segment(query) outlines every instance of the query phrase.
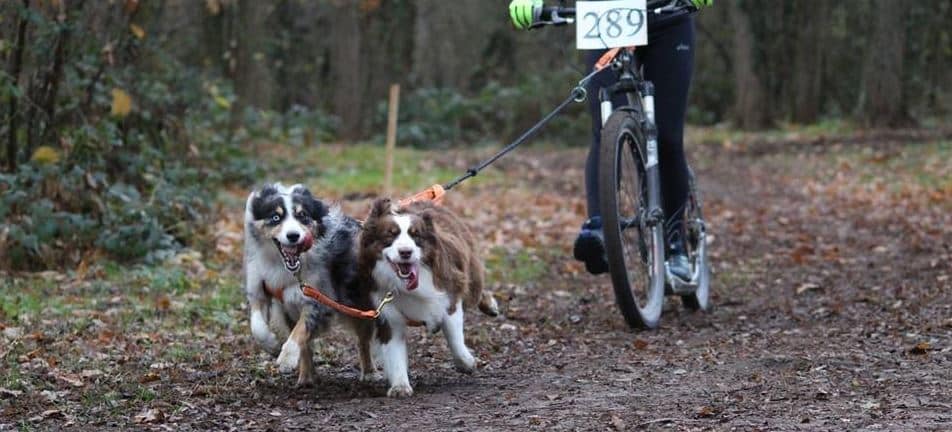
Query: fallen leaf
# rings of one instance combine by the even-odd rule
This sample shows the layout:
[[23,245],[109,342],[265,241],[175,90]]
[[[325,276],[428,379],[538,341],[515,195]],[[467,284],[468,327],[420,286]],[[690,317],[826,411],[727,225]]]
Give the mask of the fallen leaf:
[[60,159],[60,155],[57,150],[49,146],[39,146],[34,152],[30,159],[32,161],[42,165],[49,165],[56,164]]
[[139,424],[150,423],[155,423],[163,421],[166,415],[160,410],[156,408],[151,408],[145,410],[139,414],[135,415],[133,419],[134,422]]
[[820,288],[821,287],[817,284],[808,282],[802,284],[798,287],[796,289],[796,295],[799,295],[811,290],[816,290]]
[[616,430],[621,431],[625,430],[625,424],[623,420],[619,417],[617,416],[612,416],[611,419],[611,426]]
[[17,339],[23,335],[23,329],[20,327],[6,327],[2,332],[3,336],[9,339]]
[[61,410],[55,409],[49,409],[51,410],[46,410],[42,412],[37,416],[30,418],[29,421],[34,422],[38,422],[54,416],[62,416]]
[[90,370],[85,370],[81,371],[80,376],[84,378],[92,378],[98,376],[103,375],[102,371],[98,369],[94,369]]
[[517,330],[517,327],[514,325],[507,323],[505,323],[499,326],[500,330],[504,330],[513,331]]
[[927,354],[931,347],[928,342],[919,342],[913,347],[908,350],[908,353],[916,355],[923,355]]
[[136,24],[130,24],[130,30],[136,38],[141,39],[145,37],[146,33],[144,29],[140,26]]
[[58,379],[65,382],[70,385],[76,387],[83,387],[85,384],[82,379],[78,376],[73,374],[61,373],[54,373],[54,376]]
[[169,296],[165,295],[161,295],[156,298],[155,303],[156,310],[160,312],[165,312],[170,309],[171,303]]
[[69,390],[59,391],[44,390],[39,393],[45,398],[51,403],[55,403],[65,397],[69,394]]
[[130,15],[134,13],[138,10],[139,4],[139,0],[126,0],[124,6],[124,12],[128,15]]
[[114,88],[112,91],[112,99],[111,114],[116,117],[123,118],[131,112],[132,106],[132,99],[130,95],[122,89]]
[[712,407],[708,406],[703,406],[698,409],[696,413],[698,417],[705,418],[715,416],[716,412]]
[[18,390],[14,390],[0,387],[0,398],[14,398],[18,397],[23,394],[23,392]]
[[798,245],[791,253],[791,258],[795,263],[800,265],[805,264],[809,257],[814,254],[814,247],[807,245]]
[[153,382],[158,380],[161,378],[160,377],[157,373],[153,372],[147,372],[141,377],[140,378],[139,382],[144,384],[145,383]]
[[636,339],[633,343],[634,348],[639,350],[643,350],[647,348],[649,346],[649,342],[643,339],[638,338],[640,339]]

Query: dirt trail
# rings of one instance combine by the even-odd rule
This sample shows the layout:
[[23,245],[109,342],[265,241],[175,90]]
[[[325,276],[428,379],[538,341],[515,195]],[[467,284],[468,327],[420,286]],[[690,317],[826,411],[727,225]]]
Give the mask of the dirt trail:
[[[740,151],[709,145],[693,149],[713,236],[714,310],[707,314],[687,314],[676,299],[669,299],[659,330],[639,333],[627,328],[616,310],[607,277],[589,277],[570,258],[570,244],[582,215],[581,150],[545,151],[526,148],[499,163],[507,178],[505,187],[476,179],[449,198],[449,204],[471,219],[489,247],[510,251],[513,258],[492,264],[518,270],[533,267],[531,277],[493,282],[506,317],[492,320],[472,311],[467,316],[467,341],[482,363],[474,376],[454,372],[442,336],[415,331],[411,339],[411,381],[417,394],[403,401],[385,398],[386,383],[357,383],[351,339],[335,329],[319,346],[318,383],[309,389],[292,389],[293,377],[277,375],[251,341],[242,322],[234,334],[204,335],[209,355],[226,366],[196,365],[193,370],[165,375],[153,406],[165,406],[166,418],[152,427],[177,429],[306,430],[952,430],[952,228],[952,190],[943,174],[952,172],[948,155],[922,163],[926,172],[939,173],[939,189],[909,187],[899,190],[865,179],[871,172],[919,173],[916,159],[908,166],[901,145],[872,143],[857,149],[813,146],[808,153]],[[129,426],[129,417],[103,418],[98,414],[88,420],[90,427]],[[141,373],[133,361],[121,370],[131,374]],[[347,204],[350,209],[366,208],[362,202]]]
[[[845,198],[810,167],[830,158],[826,153],[779,157],[725,151],[711,146],[698,150],[700,176],[715,237],[712,254],[716,263],[715,310],[707,315],[685,313],[675,299],[669,300],[660,330],[635,333],[624,327],[614,305],[606,278],[582,275],[568,259],[572,228],[559,227],[548,247],[546,278],[522,285],[497,284],[509,310],[506,320],[492,320],[473,314],[468,315],[469,341],[484,365],[473,377],[453,372],[441,337],[418,334],[412,347],[411,368],[417,394],[407,401],[382,398],[385,385],[354,385],[352,372],[325,370],[318,388],[301,393],[280,387],[254,387],[255,401],[240,404],[262,426],[367,430],[529,429],[562,430],[646,429],[671,430],[947,430],[952,427],[952,336],[952,290],[949,282],[950,232],[929,230],[918,222],[949,225],[948,206],[924,210],[914,219],[902,202],[893,211],[859,197]],[[526,179],[543,200],[548,193],[563,198],[565,207],[578,208],[580,189],[570,180],[580,178],[581,152],[568,151],[550,155],[526,152],[502,164],[508,175]],[[473,211],[490,213],[488,220],[508,222],[512,216],[490,206],[477,206]],[[284,417],[260,423],[278,405]],[[477,188],[468,192],[477,204],[487,192]],[[482,225],[487,238],[498,226]]]

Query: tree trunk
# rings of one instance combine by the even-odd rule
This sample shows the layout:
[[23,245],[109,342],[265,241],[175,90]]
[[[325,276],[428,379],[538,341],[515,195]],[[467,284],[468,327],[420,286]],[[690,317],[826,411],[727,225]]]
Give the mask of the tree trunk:
[[248,105],[264,108],[271,108],[272,81],[268,65],[268,56],[265,49],[267,27],[265,23],[274,6],[267,2],[256,0],[238,0],[238,20],[239,30],[235,32],[237,40],[237,66],[235,76],[235,91],[241,108]]
[[436,46],[441,41],[435,41],[432,36],[434,7],[437,7],[437,1],[431,0],[420,0],[416,5],[413,30],[414,34],[413,41],[413,59],[410,77],[412,84],[418,88],[429,88],[434,86],[439,65],[435,64],[439,57]]
[[[55,118],[56,112],[56,101],[60,84],[63,79],[63,71],[68,55],[67,49],[72,32],[71,15],[67,5],[63,2],[62,20],[54,51],[54,62],[46,81],[46,85],[43,92],[44,96],[44,109],[46,113],[46,125],[42,136],[43,142],[54,146],[58,140]],[[85,0],[80,0],[75,3],[72,15],[73,19],[78,19],[78,14],[82,10]]]
[[764,105],[764,97],[765,91],[761,80],[757,75],[754,68],[753,49],[753,36],[747,14],[741,7],[739,0],[731,0],[727,5],[731,24],[734,29],[733,66],[735,94],[733,113],[734,121],[738,127],[745,129],[758,129],[767,126],[767,111]]
[[[9,62],[9,71],[11,84],[18,87],[26,35],[26,31],[28,22],[27,15],[29,7],[29,0],[22,0],[24,12],[20,16],[17,29],[15,45],[13,52],[11,52]],[[10,172],[15,172],[17,164],[17,148],[16,137],[18,125],[18,119],[17,115],[18,105],[18,97],[11,94],[9,98],[7,123],[8,127],[7,150],[8,167]]]
[[350,140],[358,139],[361,135],[361,128],[363,124],[362,111],[362,80],[360,44],[361,40],[360,18],[357,4],[349,2],[335,2],[334,15],[336,19],[332,26],[330,37],[335,43],[331,44],[331,76],[333,88],[332,93],[334,111],[340,118],[340,135],[343,139]]
[[796,41],[795,55],[793,71],[792,90],[793,108],[792,117],[795,122],[802,123],[813,123],[818,119],[822,101],[823,66],[825,59],[826,35],[829,31],[829,15],[828,0],[801,0],[796,3],[795,15],[799,24],[800,34]]
[[858,103],[861,118],[866,124],[881,127],[901,126],[910,122],[910,118],[906,112],[903,94],[903,64],[905,41],[905,17],[908,5],[892,0],[874,0],[871,9],[875,15],[874,27],[870,33],[869,44],[867,48],[863,70],[863,89]]

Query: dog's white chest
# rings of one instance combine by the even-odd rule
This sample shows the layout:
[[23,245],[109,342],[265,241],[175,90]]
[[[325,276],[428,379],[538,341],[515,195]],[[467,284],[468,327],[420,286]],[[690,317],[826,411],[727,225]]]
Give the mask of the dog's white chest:
[[[450,300],[448,295],[434,285],[433,274],[427,266],[420,266],[418,287],[410,291],[405,288],[406,282],[396,277],[388,264],[382,260],[377,262],[372,275],[382,290],[373,294],[374,303],[378,304],[388,292],[394,292],[394,300],[382,312],[386,318],[424,322],[428,327],[439,325],[443,320],[450,306]],[[393,316],[396,312],[400,316]]]

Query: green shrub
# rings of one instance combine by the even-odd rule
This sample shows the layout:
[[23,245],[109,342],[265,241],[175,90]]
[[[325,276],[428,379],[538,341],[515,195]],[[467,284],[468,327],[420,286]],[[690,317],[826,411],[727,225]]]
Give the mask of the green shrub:
[[[497,82],[490,82],[474,94],[466,95],[455,89],[443,88],[425,88],[413,90],[400,99],[397,142],[421,148],[446,148],[462,145],[506,141],[516,138],[539,120],[567,96],[578,79],[575,71],[560,71],[547,76],[529,76],[514,86],[505,86]],[[588,145],[591,123],[584,103],[572,105],[541,130],[537,141],[549,141],[571,145]],[[376,130],[386,131],[387,105],[385,101],[378,105],[374,126]],[[378,142],[385,138],[381,134],[374,137]]]

